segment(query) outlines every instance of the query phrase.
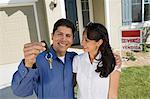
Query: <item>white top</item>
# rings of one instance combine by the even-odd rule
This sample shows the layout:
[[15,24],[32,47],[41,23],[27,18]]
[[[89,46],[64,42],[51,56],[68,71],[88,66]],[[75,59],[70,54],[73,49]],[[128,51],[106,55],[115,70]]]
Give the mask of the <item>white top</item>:
[[89,56],[87,52],[85,53],[84,53],[80,55],[75,56],[73,60],[73,72],[76,73],[77,73],[77,78],[76,78],[78,86],[78,94],[77,99],[109,99],[106,97],[108,97],[109,81],[109,76],[106,78],[101,78],[99,77],[99,73],[96,73],[95,70],[97,67],[97,63],[98,63],[95,59],[91,65],[90,61]]
[[65,56],[61,56],[63,57],[58,57],[64,64],[65,58]]

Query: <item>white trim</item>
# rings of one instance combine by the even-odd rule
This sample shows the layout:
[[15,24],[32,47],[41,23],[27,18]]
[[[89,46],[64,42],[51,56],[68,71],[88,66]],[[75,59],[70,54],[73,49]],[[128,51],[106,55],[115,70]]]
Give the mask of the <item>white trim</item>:
[[142,0],[142,24],[144,21],[144,0]]
[[33,6],[35,17],[36,27],[37,29],[38,41],[41,41],[41,37],[40,33],[39,24],[38,16],[37,12],[36,3],[34,3]]
[[93,1],[92,0],[88,0],[89,7],[89,11],[90,21],[94,22],[92,21],[94,21],[93,16]]
[[[82,10],[81,5],[81,0],[76,0],[77,6],[77,14],[78,18],[79,30],[80,44],[82,41],[82,34],[84,29],[83,24]],[[93,16],[93,2],[90,0],[88,0],[89,8],[89,13],[90,21],[94,22],[92,21],[94,21]]]
[[83,24],[82,11],[81,4],[81,0],[76,0],[77,6],[77,14],[78,18],[79,30],[80,44],[82,40],[82,34],[84,27],[83,29]]
[[110,1],[108,0],[104,0],[104,4],[105,8],[104,6],[105,10],[105,20],[106,24],[105,22],[106,26],[106,27],[108,31],[110,44],[112,43],[111,40],[110,33],[111,27],[110,29],[111,25],[110,19],[111,21],[110,16]]
[[0,4],[0,8],[5,7],[12,7],[25,6],[32,6],[34,4],[32,3],[20,3],[18,4]]
[[32,4],[38,1],[39,0],[27,0],[29,1],[25,0],[24,1],[22,0],[17,0],[19,1],[15,0],[17,1],[13,0],[14,1],[6,0],[2,0],[4,1],[0,0],[0,7],[14,7],[21,6],[25,6],[34,5]]
[[[129,26],[133,26],[137,25],[139,27],[143,25],[145,26],[145,22],[147,24],[148,23],[149,24],[150,20],[146,21],[144,21],[144,10],[145,2],[146,1],[142,0],[142,6],[141,4],[142,12],[142,21],[140,22],[132,22],[131,20],[131,25]],[[125,26],[127,25],[122,25]],[[150,25],[147,25],[149,26],[150,26]],[[148,2],[148,4],[149,4],[149,3]],[[125,10],[126,10],[126,9],[125,8]],[[131,13],[132,13],[132,12],[131,11]]]
[[66,18],[66,14],[65,5],[65,1],[64,0],[60,0],[61,13],[61,17],[64,18]]
[[0,4],[13,4],[26,3],[30,3],[33,2],[31,3],[36,2],[39,0],[0,0]]

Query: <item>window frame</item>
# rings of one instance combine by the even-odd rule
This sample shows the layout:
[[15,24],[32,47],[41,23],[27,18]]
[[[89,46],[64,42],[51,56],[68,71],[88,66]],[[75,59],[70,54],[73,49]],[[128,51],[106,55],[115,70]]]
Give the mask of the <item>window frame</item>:
[[[132,13],[133,15],[132,11],[132,5],[133,5],[131,1],[129,0],[122,0],[122,17],[123,15],[122,22],[123,27],[124,25],[128,25],[136,23],[143,23],[148,21],[149,23],[150,19],[149,20],[145,20],[144,17],[145,16],[144,11],[145,4],[150,4],[150,0],[148,0],[146,3],[145,0],[142,0],[141,4],[142,2],[141,6],[142,10],[141,14],[142,12],[141,16],[142,14],[141,18],[142,18],[140,22],[133,22]],[[129,5],[128,7],[126,6]],[[129,7],[130,5],[131,7]],[[126,4],[127,3],[129,4]]]

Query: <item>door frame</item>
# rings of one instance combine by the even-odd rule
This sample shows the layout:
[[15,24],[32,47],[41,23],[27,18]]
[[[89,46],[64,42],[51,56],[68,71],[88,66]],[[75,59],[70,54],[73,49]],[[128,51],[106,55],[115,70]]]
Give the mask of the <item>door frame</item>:
[[78,19],[77,6],[76,0],[65,0],[65,4],[66,18],[67,18],[73,22],[76,28],[76,30],[74,36],[74,40],[72,46],[76,45],[80,45],[80,37],[78,27]]
[[[82,34],[84,29],[83,24],[82,11],[81,4],[81,0],[76,0],[77,6],[77,13],[79,26],[79,30],[80,44],[82,40]],[[93,4],[92,0],[88,0],[89,4],[88,2],[89,6],[89,11],[90,21],[93,22],[94,21],[93,16]]]

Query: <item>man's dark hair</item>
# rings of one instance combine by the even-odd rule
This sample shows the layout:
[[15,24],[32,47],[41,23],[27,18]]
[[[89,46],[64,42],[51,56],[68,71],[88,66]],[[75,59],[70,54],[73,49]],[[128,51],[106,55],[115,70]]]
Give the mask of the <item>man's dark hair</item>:
[[75,31],[75,26],[74,25],[70,20],[66,19],[62,19],[64,18],[60,19],[54,24],[53,33],[55,33],[55,32],[59,26],[65,26],[72,29],[73,36]]

